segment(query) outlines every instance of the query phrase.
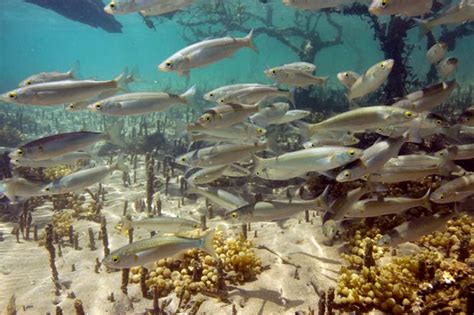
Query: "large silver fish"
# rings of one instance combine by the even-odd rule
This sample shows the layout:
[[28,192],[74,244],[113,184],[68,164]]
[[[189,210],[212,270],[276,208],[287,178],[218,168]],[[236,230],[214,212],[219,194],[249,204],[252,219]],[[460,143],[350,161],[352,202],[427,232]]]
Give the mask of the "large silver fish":
[[100,182],[114,172],[115,170],[126,171],[127,167],[120,161],[111,165],[94,167],[69,174],[52,182],[44,187],[43,192],[48,195],[61,194],[72,192],[76,192]]
[[31,197],[38,196],[43,196],[47,194],[42,191],[45,185],[41,183],[36,183],[23,178],[17,177],[13,177],[0,181],[0,197],[5,196],[13,203],[18,201],[22,201]]
[[192,194],[197,194],[209,199],[211,202],[228,211],[230,211],[248,204],[248,202],[243,199],[239,196],[234,195],[224,190],[211,187],[207,188],[203,188],[194,186],[188,187],[187,193]]
[[159,70],[167,72],[176,72],[180,75],[184,75],[188,76],[191,69],[205,66],[216,62],[222,59],[229,57],[242,48],[248,47],[258,52],[253,42],[253,29],[245,38],[237,38],[227,37],[202,41],[187,47],[175,53],[159,65]]
[[394,65],[394,59],[390,59],[378,63],[367,70],[367,72],[360,76],[349,89],[347,95],[349,101],[358,98],[362,97],[370,93],[376,91],[380,87],[381,87],[388,77],[392,70]]
[[250,87],[259,86],[266,86],[261,84],[255,83],[246,83],[244,84],[235,84],[221,87],[206,93],[203,97],[206,100],[216,102],[221,98],[227,94]]
[[247,105],[241,104],[231,103],[209,109],[202,115],[198,118],[196,124],[209,129],[214,129],[227,128],[231,126],[242,122],[251,115],[259,111],[259,107],[256,105]]
[[218,104],[238,103],[251,104],[256,104],[264,100],[268,99],[272,99],[276,98],[281,97],[288,99],[294,104],[293,96],[294,96],[292,91],[280,89],[276,87],[272,86],[253,86],[227,93],[218,100]]
[[373,0],[373,1],[369,8],[369,12],[375,15],[402,15],[410,17],[423,15],[430,11],[433,4],[433,0],[419,0],[415,1],[411,0]]
[[448,50],[448,46],[446,43],[442,42],[437,42],[439,43],[434,44],[428,51],[426,55],[427,58],[430,63],[435,64],[436,64],[443,59],[446,54]]
[[123,127],[123,124],[118,124],[110,129],[110,130],[103,133],[85,131],[59,134],[42,138],[28,143],[17,148],[9,154],[10,158],[13,160],[27,159],[28,160],[43,160],[55,158],[87,147],[101,141],[108,141],[123,147],[127,146],[121,138],[120,133]]
[[73,68],[66,72],[43,72],[38,74],[32,75],[20,82],[19,87],[23,87],[36,84],[50,82],[70,80],[75,80],[77,71],[78,71],[79,64],[78,61]]
[[327,207],[325,215],[323,217],[323,224],[331,220],[334,221],[339,221],[343,219],[346,215],[346,214],[360,198],[364,195],[369,192],[368,187],[362,186],[364,187],[359,187],[348,192],[347,194],[340,197]]
[[195,94],[196,90],[194,86],[181,95],[177,95],[161,92],[145,92],[131,93],[115,96],[101,100],[88,106],[90,111],[112,116],[121,116],[142,115],[157,112],[165,111],[173,105],[180,104],[189,104],[190,100]]
[[469,22],[474,20],[474,2],[471,0],[462,0],[459,4],[453,6],[434,17],[426,20],[417,20],[420,25],[420,35],[423,35],[431,31],[432,28],[439,25],[454,24],[459,24]]
[[52,167],[60,165],[65,165],[73,163],[82,160],[87,160],[91,159],[91,154],[88,152],[79,151],[75,152],[67,153],[58,157],[44,160],[35,160],[21,159],[11,160],[10,163],[17,167],[41,168],[46,167]]
[[418,117],[417,113],[405,109],[381,105],[383,106],[372,106],[359,108],[342,113],[316,124],[313,124],[310,128],[310,132],[314,134],[321,131],[338,131],[365,132],[366,130],[375,129],[389,125],[397,125],[404,124]]
[[471,174],[457,178],[446,183],[434,191],[431,195],[430,200],[435,203],[443,204],[462,201],[473,194],[474,194],[474,174]]
[[125,217],[122,218],[122,232],[129,230],[131,228],[140,228],[151,232],[154,231],[160,234],[171,233],[175,233],[197,229],[200,227],[200,223],[195,221],[181,218],[173,217],[160,216],[158,217],[149,218],[145,218],[138,220],[132,220],[131,218]]
[[284,67],[277,67],[265,71],[266,76],[272,80],[280,84],[290,85],[291,86],[304,88],[309,86],[314,85],[324,86],[329,78],[327,77],[317,77],[305,71],[289,69]]
[[341,72],[337,74],[337,77],[340,83],[344,85],[348,90],[350,90],[354,84],[359,78],[361,76],[357,73],[352,71],[347,71],[345,72]]
[[124,72],[114,79],[107,81],[83,80],[70,80],[35,84],[19,88],[6,93],[0,96],[5,102],[19,104],[44,106],[57,105],[85,101],[96,97],[102,93],[109,90],[115,90],[119,88],[126,89],[127,72]]
[[293,7],[300,9],[313,10],[318,10],[322,9],[333,8],[341,6],[348,5],[355,3],[361,2],[363,3],[368,1],[364,0],[309,0],[281,0],[285,5]]
[[381,199],[368,199],[360,200],[352,204],[345,214],[346,217],[353,218],[361,218],[376,217],[384,215],[401,213],[409,209],[417,207],[422,207],[428,210],[431,210],[430,195],[430,189],[424,196],[420,198],[391,197]]
[[[222,140],[229,139],[233,139],[241,141],[251,142],[255,142],[260,137],[265,135],[267,131],[261,127],[246,123],[237,124],[227,128],[222,128],[210,129],[203,126],[199,124],[188,124],[187,128],[188,132],[197,132],[201,134],[207,135],[218,138]],[[191,134],[191,138],[194,142],[196,138]],[[204,136],[203,139],[207,139]]]
[[134,242],[118,249],[114,251],[102,261],[105,266],[118,269],[125,268],[130,268],[136,266],[142,266],[164,258],[175,257],[187,250],[194,248],[202,249],[212,256],[216,256],[214,249],[214,239],[215,231],[211,230],[201,238],[191,238],[176,236],[159,236]]

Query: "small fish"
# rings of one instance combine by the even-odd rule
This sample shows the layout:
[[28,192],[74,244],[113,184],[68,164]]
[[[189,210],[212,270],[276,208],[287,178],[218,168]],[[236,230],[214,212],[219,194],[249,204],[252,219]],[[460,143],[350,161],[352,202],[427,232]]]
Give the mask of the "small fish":
[[458,119],[458,122],[463,125],[466,126],[474,126],[474,107],[469,107],[462,113]]
[[166,72],[176,72],[180,75],[188,76],[191,69],[202,67],[216,62],[220,60],[231,56],[238,50],[245,47],[251,48],[258,53],[257,49],[253,42],[253,29],[245,38],[237,38],[227,37],[202,41],[187,47],[175,53],[159,65],[159,70]]
[[392,70],[394,65],[394,59],[390,59],[378,63],[367,70],[367,72],[359,77],[354,83],[348,91],[347,97],[350,101],[354,99],[362,97],[368,94],[377,90],[385,82]]
[[217,129],[228,128],[235,124],[243,122],[247,118],[252,114],[259,111],[258,105],[249,105],[237,104],[231,103],[233,104],[227,104],[209,109],[202,115],[197,119],[196,124],[209,129]]
[[433,27],[441,25],[452,24],[460,24],[469,22],[474,20],[474,3],[470,0],[462,0],[459,4],[455,5],[440,13],[436,16],[432,18],[425,20],[416,20],[420,26],[420,36],[425,35],[431,31]]
[[448,82],[443,82],[430,86],[418,91],[412,93],[400,99],[399,98],[395,104],[391,106],[402,108],[420,113],[423,112],[430,112],[438,106],[446,102],[449,98],[454,90],[459,86],[455,79]]
[[49,195],[62,194],[72,192],[76,192],[93,185],[102,181],[116,170],[125,171],[127,170],[127,166],[123,164],[124,163],[120,161],[111,165],[94,167],[69,174],[52,182],[44,187],[43,192]]
[[340,131],[365,132],[366,130],[375,129],[389,125],[398,125],[406,123],[418,117],[417,113],[407,110],[390,106],[372,106],[359,108],[342,113],[316,124],[311,125],[309,132],[313,134],[322,131]]
[[226,219],[234,223],[266,222],[278,221],[285,220],[300,212],[312,209],[320,208],[320,198],[315,198],[317,199],[306,201],[297,201],[293,200],[292,202],[282,201],[259,201],[254,204],[246,205],[244,206],[229,212],[225,214]]
[[60,81],[71,80],[76,80],[76,74],[78,71],[79,65],[78,61],[75,66],[71,69],[65,73],[57,72],[44,72],[37,74],[31,76],[20,82],[19,87],[23,87],[36,84],[43,83]]
[[285,5],[293,7],[300,9],[313,10],[318,10],[330,8],[335,8],[341,6],[353,4],[354,3],[363,2],[366,0],[358,0],[360,1],[352,0],[281,0]]
[[122,232],[129,230],[131,228],[140,228],[146,230],[150,232],[154,231],[159,234],[172,233],[176,233],[184,231],[188,231],[200,228],[200,223],[195,221],[186,219],[173,217],[160,216],[158,217],[150,218],[146,218],[138,220],[132,220],[127,217],[122,217]]
[[299,70],[295,70],[281,67],[277,67],[265,71],[266,76],[277,83],[304,88],[312,85],[316,85],[323,86],[327,84],[328,77],[317,77],[307,72]]
[[310,115],[311,115],[311,112],[306,110],[291,110],[287,112],[282,116],[282,117],[277,120],[275,120],[271,123],[275,125],[287,124],[291,122],[297,121],[301,119],[305,118]]
[[121,138],[120,133],[123,127],[123,122],[111,128],[109,131],[102,133],[85,131],[59,134],[38,139],[21,146],[17,148],[8,155],[13,160],[19,160],[23,159],[36,161],[57,158],[65,154],[79,150],[94,144],[100,141],[109,141],[121,147],[127,146]]
[[317,148],[300,150],[286,153],[276,157],[264,159],[254,156],[254,166],[256,171],[260,171],[264,173],[266,169],[279,169],[294,170],[296,174],[300,174],[313,171],[318,172],[330,170],[347,164],[359,159],[362,155],[362,150],[353,148],[325,146]]
[[337,77],[340,83],[344,85],[348,90],[350,90],[354,84],[359,78],[361,76],[357,73],[352,71],[345,71],[347,72],[342,72],[337,74]]
[[247,104],[256,104],[266,99],[275,98],[281,97],[289,99],[294,104],[293,98],[294,96],[292,91],[280,89],[276,87],[270,86],[253,86],[231,92],[226,94],[217,101],[218,104],[240,103]]
[[87,152],[78,151],[76,152],[67,153],[58,157],[44,160],[35,160],[21,159],[11,160],[10,163],[15,166],[18,167],[39,168],[43,168],[52,167],[60,165],[67,165],[82,160],[87,160],[91,159],[91,154]]
[[185,177],[187,181],[195,186],[198,185],[202,185],[210,183],[214,181],[223,176],[225,170],[227,169],[228,165],[223,165],[219,166],[206,168],[204,168],[196,172],[188,177],[185,176]]
[[162,15],[181,10],[193,4],[194,0],[161,0],[158,4],[152,7],[140,11],[140,14],[146,17],[147,16],[158,16]]
[[[210,129],[203,126],[199,124],[188,124],[187,128],[188,132],[197,132],[201,134],[212,136],[223,140],[228,139],[233,139],[241,141],[244,139],[249,142],[254,142],[266,134],[267,130],[261,127],[246,123],[239,124],[233,125],[227,128],[214,129]],[[191,138],[194,142],[196,138],[191,134]]]
[[164,258],[175,257],[187,250],[195,248],[203,250],[212,256],[216,256],[214,249],[214,240],[215,230],[211,230],[201,238],[193,238],[181,237],[173,235],[169,236],[159,236],[137,241],[122,247],[114,251],[101,262],[108,267],[117,269],[126,268],[130,268],[136,266],[142,266]]
[[327,206],[327,210],[323,217],[323,225],[329,221],[339,221],[343,219],[348,211],[353,207],[353,204],[357,202],[362,196],[369,192],[369,189],[364,186],[363,187],[359,187],[350,191],[345,195],[342,196],[337,199],[331,204]]
[[443,79],[445,80],[453,75],[458,68],[459,64],[459,60],[456,58],[451,57],[445,59],[441,61],[440,62],[437,67],[438,72]]
[[435,44],[427,51],[426,57],[430,63],[435,64],[436,64],[443,59],[446,54],[448,50],[448,47],[446,43],[442,42],[439,42]]
[[304,171],[300,171],[292,169],[287,169],[276,167],[265,167],[254,170],[254,174],[258,177],[263,179],[276,181],[287,180],[294,178],[300,178],[307,179],[308,172]]
[[197,194],[209,199],[211,202],[228,211],[230,211],[248,204],[248,202],[238,196],[232,194],[228,192],[221,189],[213,188],[214,187],[203,188],[195,186],[190,186],[192,187],[188,187],[187,194]]
[[225,165],[235,163],[239,161],[250,160],[253,153],[267,149],[267,143],[259,142],[260,143],[246,144],[221,144],[189,152],[178,157],[174,160],[178,164],[193,167],[201,167],[201,168]]
[[316,66],[313,64],[306,62],[292,62],[294,63],[285,64],[279,67],[280,68],[290,70],[301,71],[306,72],[310,74],[314,73],[316,70]]
[[453,145],[447,148],[441,150],[435,153],[435,156],[442,158],[446,158],[450,160],[465,160],[474,159],[474,144],[467,144],[463,145]]
[[84,80],[71,80],[52,82],[40,83],[19,88],[6,93],[0,96],[5,102],[18,104],[44,106],[57,105],[85,101],[93,98],[108,90],[126,89],[127,70],[112,80],[106,81]]
[[247,169],[243,167],[236,164],[230,164],[224,171],[224,176],[233,177],[245,177],[251,175],[251,172]]
[[474,175],[467,175],[455,179],[448,182],[444,184],[433,192],[430,198],[431,201],[435,203],[443,204],[462,201],[474,193]]
[[380,170],[390,158],[397,156],[402,146],[409,139],[406,137],[401,137],[397,138],[390,138],[386,140],[376,142],[371,146],[363,151],[363,153],[358,162],[338,174],[336,178],[337,182],[344,182],[353,181],[364,178],[368,180],[370,174]]
[[411,0],[373,0],[373,1],[369,8],[369,13],[380,16],[387,15],[401,15],[409,17],[418,16],[423,15],[430,11],[433,5],[433,0],[419,0],[415,1]]
[[377,244],[379,246],[396,246],[408,242],[413,242],[419,239],[423,236],[433,232],[442,230],[446,225],[448,221],[459,214],[454,213],[442,216],[436,215],[426,217],[422,217],[403,223],[381,237]]
[[430,195],[430,189],[424,196],[420,198],[392,197],[384,198],[382,200],[376,199],[368,199],[360,200],[354,203],[345,214],[346,217],[351,218],[363,218],[376,217],[384,215],[401,213],[409,209],[417,207],[422,207],[428,210],[431,210]]
[[115,96],[101,100],[88,106],[89,111],[100,113],[104,115],[115,116],[122,116],[141,115],[165,111],[173,105],[178,104],[189,104],[190,100],[196,93],[195,85],[181,95],[177,95],[160,92],[145,92],[131,93]]
[[255,124],[261,126],[266,127],[270,125],[274,124],[280,120],[289,110],[291,104],[279,102],[270,105],[262,109],[257,113],[250,116],[250,121]]
[[38,196],[42,196],[47,195],[41,190],[46,186],[42,183],[36,183],[20,177],[13,177],[0,181],[0,195],[6,196],[12,203],[26,199],[32,197]]
[[126,14],[136,12],[150,8],[159,4],[161,0],[112,0],[109,4],[104,7],[104,11],[109,14],[116,14],[114,15],[122,14]]
[[245,84],[237,84],[225,86],[216,89],[206,93],[203,97],[206,100],[216,102],[227,94],[240,90],[250,87],[261,86],[266,86],[261,84],[255,83],[247,83]]

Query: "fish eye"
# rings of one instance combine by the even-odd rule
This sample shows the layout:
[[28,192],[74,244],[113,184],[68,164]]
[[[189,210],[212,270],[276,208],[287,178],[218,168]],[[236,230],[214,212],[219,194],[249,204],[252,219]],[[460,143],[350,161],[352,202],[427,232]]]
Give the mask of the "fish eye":
[[172,67],[172,62],[170,61],[168,61],[164,64],[168,67]]
[[262,128],[258,128],[257,131],[258,134],[260,134],[264,133],[264,130]]
[[344,177],[346,178],[349,178],[351,175],[349,171],[347,171],[344,173]]
[[15,92],[11,92],[7,95],[11,98],[16,98],[17,97],[17,93]]
[[276,74],[277,71],[274,69],[273,69],[270,71],[274,74]]
[[354,156],[355,154],[355,150],[349,150],[348,153],[350,156]]
[[186,157],[182,157],[181,160],[182,162],[186,162],[187,158]]
[[96,103],[95,106],[96,109],[101,109],[102,105],[101,103]]
[[380,64],[380,66],[383,70],[385,67],[385,63],[384,62]]
[[48,188],[47,186],[45,189],[46,192],[49,192],[50,190],[49,186]]
[[441,125],[442,123],[442,121],[441,120],[437,120],[436,123],[436,124]]
[[17,154],[19,155],[23,155],[25,153],[21,150],[17,150]]
[[75,107],[75,106],[71,104],[71,105],[68,106],[69,109],[74,109]]
[[381,3],[381,4],[383,7],[387,6],[389,1],[387,0],[382,0]]
[[115,256],[111,256],[113,257],[111,258],[113,262],[118,263],[120,261],[120,257],[116,255],[113,255]]
[[214,96],[214,93],[210,93],[209,96],[212,97]]
[[231,217],[235,219],[236,218],[238,217],[238,214],[235,212],[231,214]]
[[43,149],[43,146],[38,146],[38,150],[41,151],[43,151],[44,147]]
[[260,171],[256,171],[255,175],[256,174],[258,176],[260,176],[261,172]]
[[226,101],[224,99],[220,99],[219,101],[220,103],[224,103]]
[[205,119],[206,121],[210,121],[211,119],[211,117],[210,116],[206,116]]
[[409,118],[413,116],[413,113],[409,111],[406,111],[405,114],[406,117]]
[[32,83],[30,80],[26,82],[27,85],[31,85]]
[[349,73],[346,72],[344,75],[346,78],[349,77]]
[[445,196],[443,193],[439,195],[439,199],[442,200],[446,199],[445,198]]

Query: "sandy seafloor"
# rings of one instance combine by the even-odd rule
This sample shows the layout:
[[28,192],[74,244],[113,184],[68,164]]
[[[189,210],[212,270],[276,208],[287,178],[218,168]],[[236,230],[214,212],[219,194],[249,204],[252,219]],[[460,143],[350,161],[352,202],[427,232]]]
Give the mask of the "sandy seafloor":
[[[62,247],[63,256],[55,259],[63,289],[61,295],[55,297],[49,264],[49,255],[44,246],[39,247],[37,242],[20,239],[20,244],[11,233],[14,223],[0,223],[3,239],[0,243],[1,262],[0,267],[0,310],[4,310],[11,296],[15,294],[18,314],[38,314],[55,313],[56,304],[61,306],[65,314],[74,314],[73,298],[67,297],[73,292],[75,297],[82,300],[86,314],[143,314],[147,308],[152,308],[152,300],[143,299],[139,285],[129,284],[127,297],[120,291],[121,272],[107,272],[102,265],[99,275],[94,272],[95,258],[103,259],[103,250],[102,241],[97,240],[97,234],[100,228],[98,223],[85,220],[78,220],[73,223],[75,231],[79,233],[79,243],[82,250],[74,250],[69,244]],[[269,268],[258,275],[257,280],[237,287],[229,292],[229,299],[236,307],[238,314],[293,314],[297,311],[308,311],[308,307],[317,309],[318,297],[311,282],[323,290],[334,287],[339,269],[337,247],[324,246],[320,217],[311,215],[311,224],[304,221],[304,212],[283,223],[283,228],[275,223],[252,223],[248,238],[258,245],[264,245],[273,250],[289,261],[300,266],[296,274],[295,266],[284,263],[280,258],[264,249],[255,249],[256,253]],[[115,227],[120,220],[125,200],[132,201],[138,197],[145,197],[145,181],[143,158],[138,170],[137,183],[127,187],[122,186],[122,172],[116,172],[103,183],[107,193],[102,214],[106,216],[110,250],[114,250],[128,243],[128,237],[121,235]],[[200,213],[205,207],[205,199],[201,197],[194,203],[187,198],[185,205],[178,208],[178,201],[181,197],[176,178],[170,181],[170,195],[164,196],[164,190],[157,192],[163,203],[163,214],[180,216],[199,220]],[[206,300],[199,309],[199,314],[232,314],[232,304],[227,304],[210,297],[203,296]],[[51,203],[47,203],[33,211],[33,223],[39,226],[39,235],[43,234],[45,225],[51,221],[53,213]],[[92,227],[96,235],[96,250],[89,250],[88,227]],[[236,237],[240,231],[240,224],[226,229],[226,237]],[[177,306],[177,298],[166,309],[174,314]],[[135,232],[135,241],[142,236],[149,237],[148,232]],[[108,301],[107,296],[114,292],[115,302]],[[75,265],[76,271],[72,272],[71,264]],[[257,229],[257,238],[253,236]],[[207,222],[212,226],[214,222]]]

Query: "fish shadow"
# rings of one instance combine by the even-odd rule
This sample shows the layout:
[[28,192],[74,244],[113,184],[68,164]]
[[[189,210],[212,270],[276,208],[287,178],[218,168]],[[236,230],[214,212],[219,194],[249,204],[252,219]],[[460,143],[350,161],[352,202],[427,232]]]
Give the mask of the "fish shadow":
[[267,289],[251,290],[245,290],[240,288],[234,287],[229,286],[229,289],[233,291],[229,293],[229,297],[233,296],[237,296],[242,297],[246,300],[250,299],[250,298],[262,300],[263,304],[258,314],[264,314],[263,309],[266,303],[270,302],[283,307],[286,310],[302,305],[304,302],[304,300],[290,300],[283,297],[280,292]]

